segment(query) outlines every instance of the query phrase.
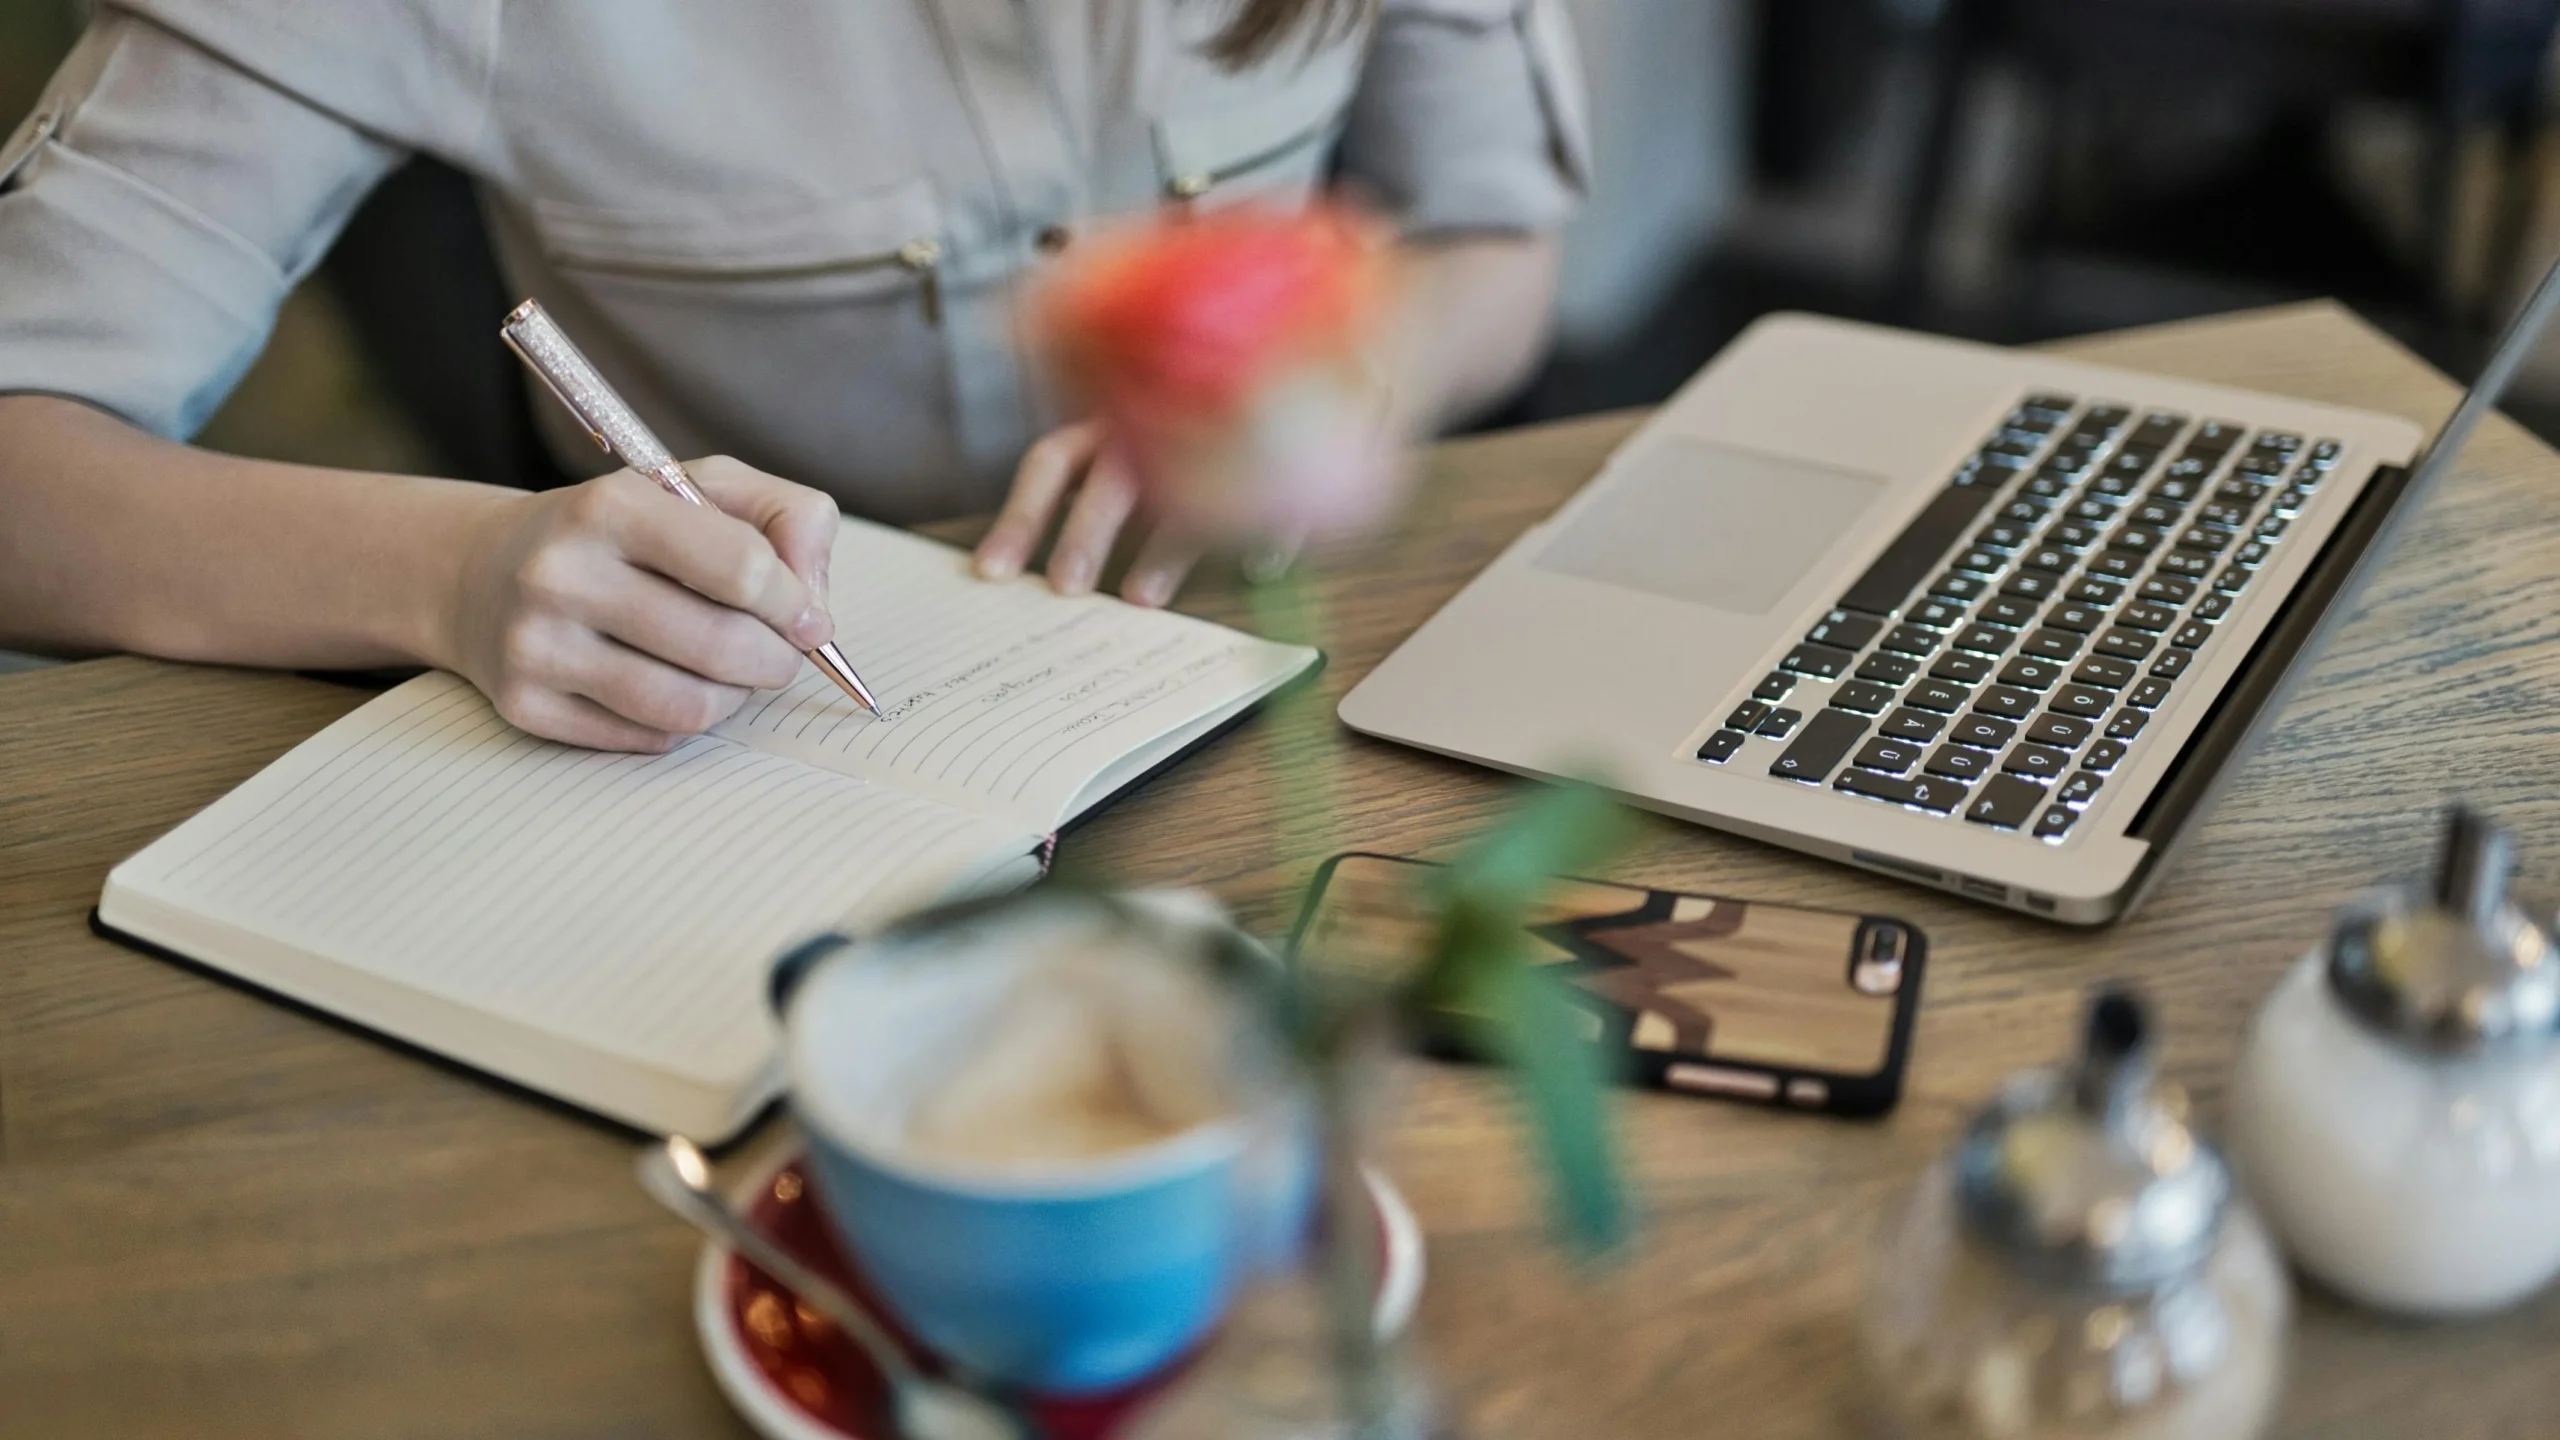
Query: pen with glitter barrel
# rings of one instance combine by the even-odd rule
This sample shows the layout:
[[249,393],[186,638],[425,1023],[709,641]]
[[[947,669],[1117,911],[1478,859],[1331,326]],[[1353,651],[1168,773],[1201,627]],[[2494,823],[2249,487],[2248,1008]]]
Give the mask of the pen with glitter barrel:
[[[681,499],[709,509],[710,503],[680,464],[536,301],[527,299],[510,313],[501,327],[502,340],[539,376],[598,444],[632,470],[651,479]],[[880,713],[875,698],[835,644],[831,641],[804,652],[812,663],[869,712]]]

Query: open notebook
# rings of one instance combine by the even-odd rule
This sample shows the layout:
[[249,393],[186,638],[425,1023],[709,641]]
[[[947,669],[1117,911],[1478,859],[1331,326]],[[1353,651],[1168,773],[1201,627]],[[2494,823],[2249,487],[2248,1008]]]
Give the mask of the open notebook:
[[660,757],[595,753],[537,740],[507,725],[468,682],[439,672],[404,683],[332,725],[111,872],[98,908],[101,926],[630,1124],[715,1141],[742,1129],[780,1084],[762,986],[768,963],[795,940],[824,927],[864,927],[930,900],[1028,883],[1052,834],[1310,668],[1316,653],[1101,597],[1061,600],[1034,579],[996,586],[972,579],[958,550],[849,519],[834,550],[838,639],[884,706],[871,718],[812,668],[787,690],[759,693],[730,721]]

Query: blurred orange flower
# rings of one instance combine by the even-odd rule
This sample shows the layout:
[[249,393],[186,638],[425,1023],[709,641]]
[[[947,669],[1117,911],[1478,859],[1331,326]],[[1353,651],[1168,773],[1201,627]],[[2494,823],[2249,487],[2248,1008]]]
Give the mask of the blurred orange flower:
[[1092,241],[1064,264],[1038,298],[1035,329],[1066,385],[1101,417],[1155,514],[1218,539],[1299,538],[1356,529],[1380,514],[1395,491],[1399,442],[1372,355],[1392,307],[1390,247],[1378,226],[1340,207],[1320,206],[1295,213],[1247,206],[1167,219]]

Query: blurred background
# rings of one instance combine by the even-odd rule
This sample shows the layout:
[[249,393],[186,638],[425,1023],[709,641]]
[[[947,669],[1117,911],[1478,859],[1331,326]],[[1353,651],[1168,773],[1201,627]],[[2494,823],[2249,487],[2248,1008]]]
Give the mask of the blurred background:
[[[1801,308],[2010,343],[2320,296],[2336,296],[2450,372],[2468,378],[2502,318],[2560,243],[2560,153],[2547,133],[2560,0],[1575,0],[1596,113],[1598,191],[1572,236],[1557,352],[1546,372],[1495,424],[1544,419],[1661,399],[1757,314]],[[202,438],[211,447],[309,462],[514,479],[528,476],[527,440],[443,420],[401,373],[424,320],[387,303],[380,234],[425,234],[455,268],[487,267],[454,176],[414,165],[379,192],[333,259],[294,297],[261,364]],[[78,0],[0,0],[0,131],[23,114],[80,23]],[[2509,410],[2548,436],[2560,436],[2560,345],[2552,345]],[[490,384],[513,383],[491,340]],[[485,315],[450,318],[484,333]]]

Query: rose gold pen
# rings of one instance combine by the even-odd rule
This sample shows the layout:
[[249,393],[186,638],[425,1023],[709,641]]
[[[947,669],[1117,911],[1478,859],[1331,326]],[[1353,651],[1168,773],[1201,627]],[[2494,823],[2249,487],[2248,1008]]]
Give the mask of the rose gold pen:
[[[502,339],[546,384],[599,445],[637,473],[648,477],[681,499],[709,509],[710,503],[678,462],[537,302],[528,298],[508,315],[501,329]],[[835,644],[831,641],[804,652],[812,663],[869,712],[880,713],[875,698]]]

